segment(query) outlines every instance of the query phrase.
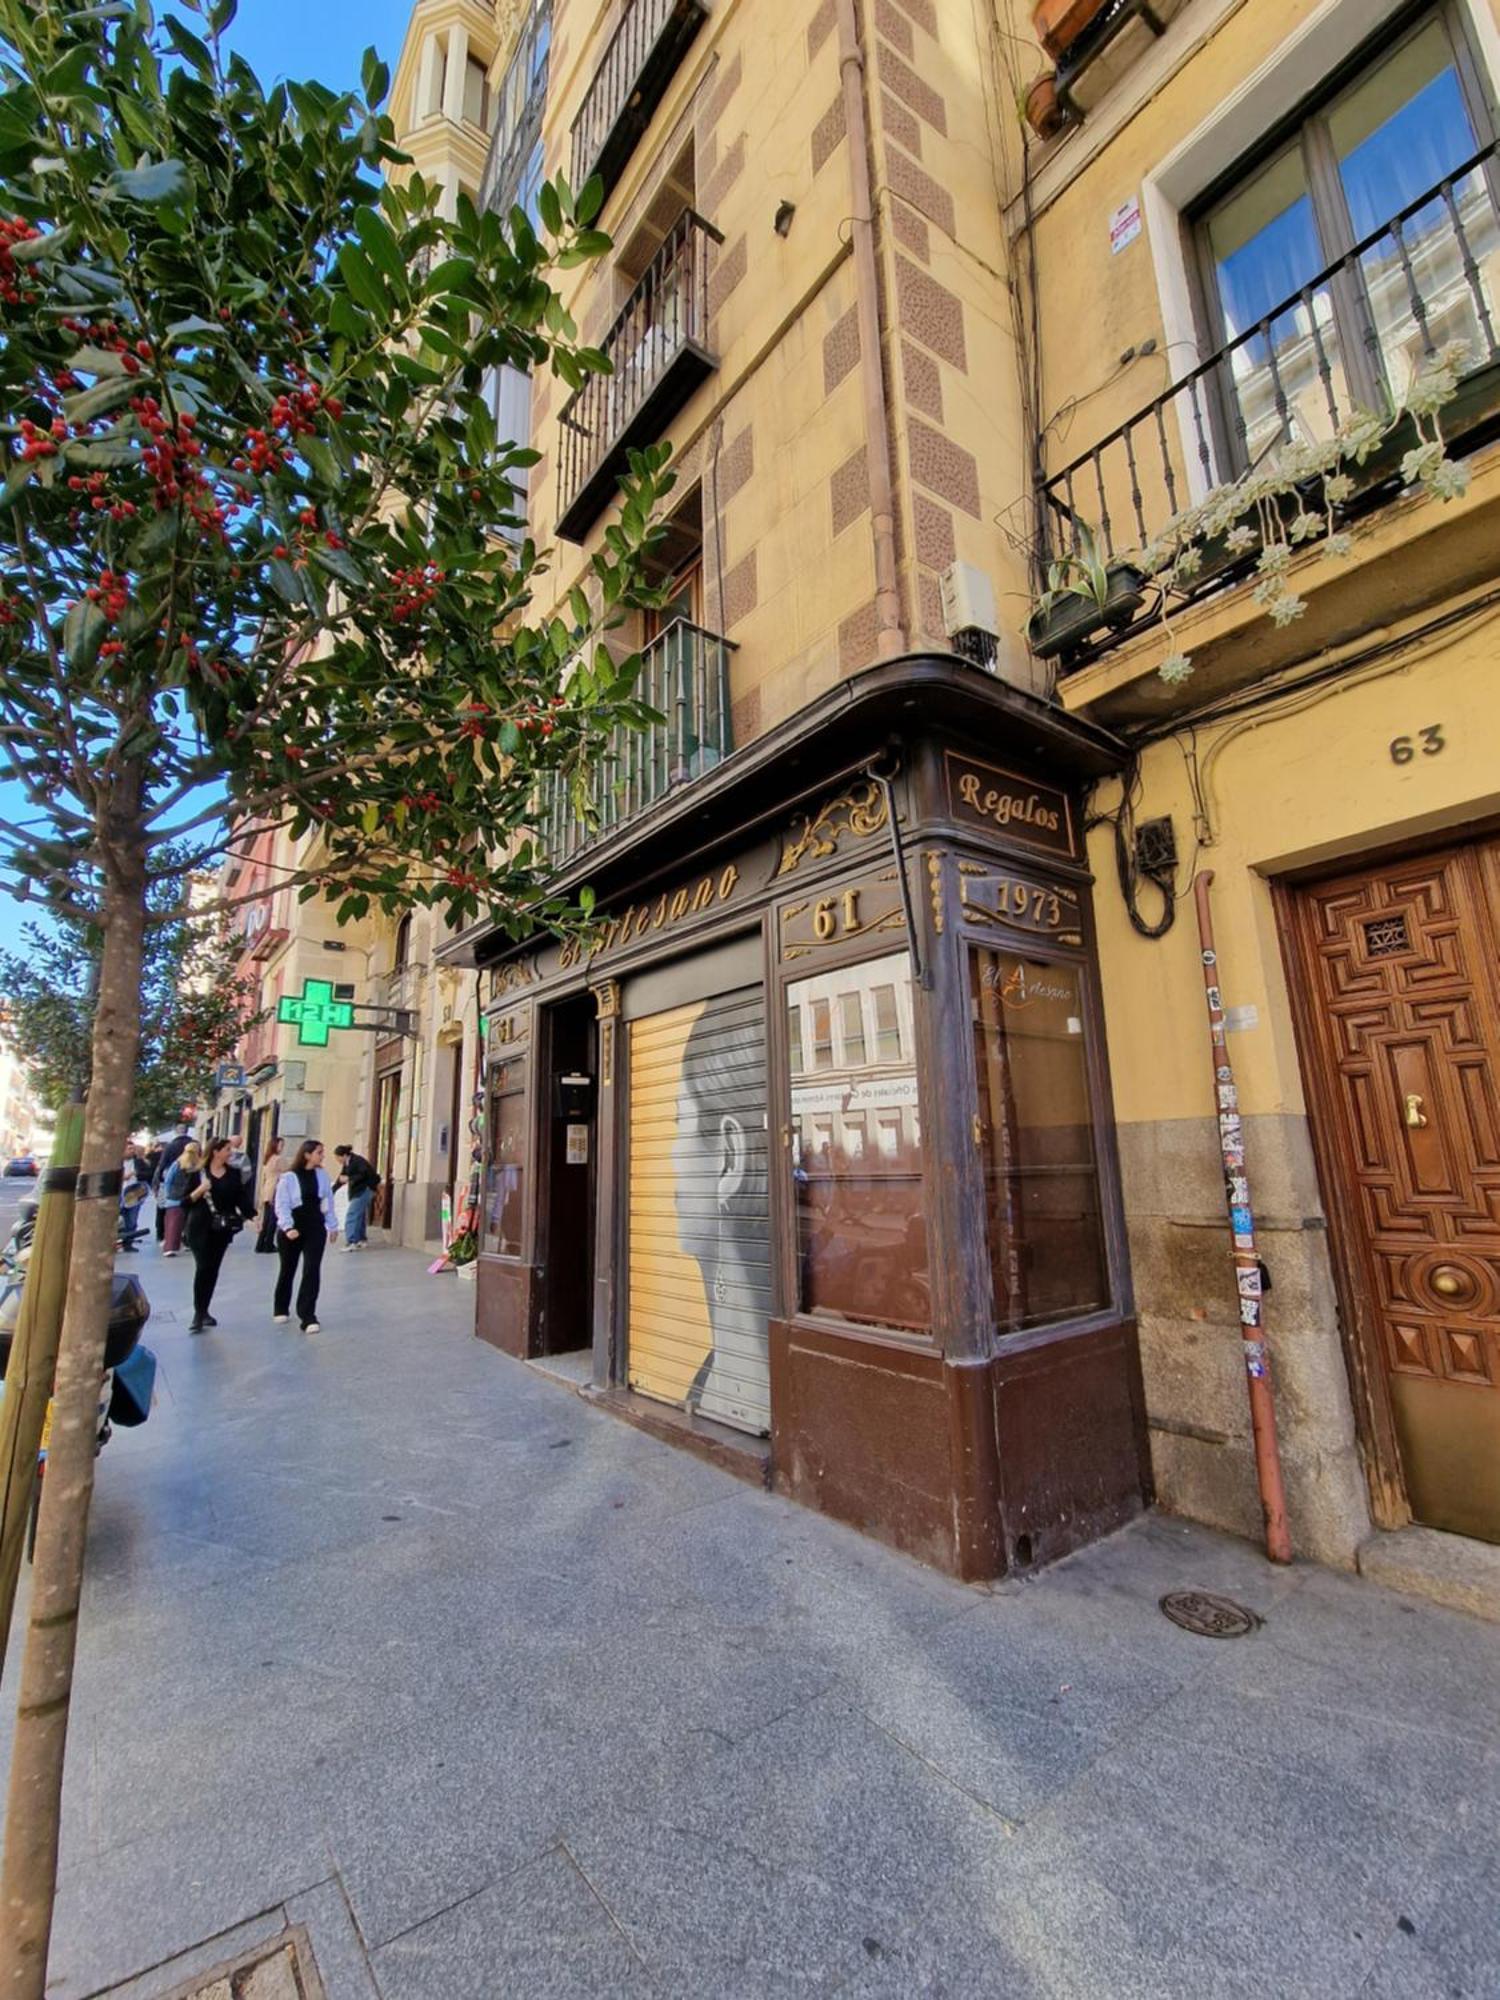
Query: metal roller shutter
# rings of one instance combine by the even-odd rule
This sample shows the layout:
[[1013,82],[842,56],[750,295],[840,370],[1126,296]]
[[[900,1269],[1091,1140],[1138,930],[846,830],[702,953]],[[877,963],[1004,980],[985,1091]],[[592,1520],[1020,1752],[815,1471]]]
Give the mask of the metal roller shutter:
[[770,1250],[764,1001],[760,987],[749,987],[630,1022],[629,1254],[628,1379],[634,1389],[742,1429],[769,1430],[768,1322],[770,1307]]

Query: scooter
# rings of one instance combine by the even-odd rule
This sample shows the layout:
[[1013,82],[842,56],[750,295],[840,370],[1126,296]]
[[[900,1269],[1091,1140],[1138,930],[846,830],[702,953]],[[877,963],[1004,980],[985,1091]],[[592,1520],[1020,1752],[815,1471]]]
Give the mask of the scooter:
[[[154,1353],[140,1341],[152,1309],[140,1279],[132,1274],[115,1273],[112,1280],[111,1302],[97,1412],[96,1456],[110,1440],[114,1425],[134,1428],[147,1421],[152,1403],[157,1362]],[[0,1395],[4,1388],[35,1226],[34,1200],[22,1245],[15,1242],[23,1227],[21,1217],[0,1258],[6,1267],[0,1281]],[[49,1400],[40,1444],[28,1542],[28,1556],[34,1544],[38,1507],[51,1435],[54,1404]],[[138,1237],[146,1232],[126,1230],[122,1219],[121,1236]]]

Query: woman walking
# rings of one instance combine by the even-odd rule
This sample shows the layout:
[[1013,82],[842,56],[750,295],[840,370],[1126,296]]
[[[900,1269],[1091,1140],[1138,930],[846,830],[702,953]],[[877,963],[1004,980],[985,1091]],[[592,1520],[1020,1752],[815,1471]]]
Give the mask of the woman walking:
[[196,1142],[189,1141],[168,1168],[162,1180],[162,1205],[165,1218],[163,1232],[163,1255],[170,1258],[178,1255],[182,1248],[186,1211],[184,1206],[189,1188],[193,1186],[202,1163],[201,1150]]
[[274,1207],[277,1186],[286,1169],[282,1139],[278,1136],[270,1140],[259,1174],[260,1226],[254,1249],[258,1253],[274,1254],[276,1247],[276,1225]]
[[274,1200],[280,1268],[275,1289],[273,1316],[278,1324],[289,1320],[293,1286],[300,1259],[302,1272],[296,1303],[299,1322],[304,1333],[318,1333],[317,1304],[322,1261],[326,1244],[338,1234],[331,1180],[323,1166],[324,1148],[320,1141],[304,1139],[293,1158],[291,1168],[279,1178]]
[[233,1144],[227,1137],[211,1141],[203,1165],[186,1195],[187,1218],[184,1233],[195,1264],[192,1319],[189,1334],[200,1334],[217,1325],[209,1310],[223,1258],[243,1224],[243,1179],[228,1163]]

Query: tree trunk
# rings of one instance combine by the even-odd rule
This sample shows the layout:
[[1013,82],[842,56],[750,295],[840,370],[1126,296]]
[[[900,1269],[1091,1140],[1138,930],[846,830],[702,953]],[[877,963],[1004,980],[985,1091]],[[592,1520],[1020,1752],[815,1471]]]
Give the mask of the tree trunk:
[[56,1880],[63,1771],[88,1515],[93,1487],[97,1410],[111,1292],[121,1164],[130,1128],[137,1054],[146,881],[139,809],[139,779],[133,771],[119,784],[100,828],[100,859],[105,869],[102,958],[72,1254],[56,1381],[53,1427],[41,1508],[8,1795],[0,1889],[0,1995],[5,2000],[43,2000]]
[[48,1168],[43,1176],[32,1244],[0,1404],[0,1677],[4,1667],[47,1404],[53,1388],[69,1268],[74,1199],[73,1186],[82,1144],[84,1113],[82,1104],[70,1103],[60,1110]]

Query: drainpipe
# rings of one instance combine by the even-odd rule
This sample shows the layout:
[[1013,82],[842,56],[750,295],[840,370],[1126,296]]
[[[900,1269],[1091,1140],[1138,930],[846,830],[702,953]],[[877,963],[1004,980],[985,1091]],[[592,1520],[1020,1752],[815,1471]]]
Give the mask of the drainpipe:
[[1200,937],[1202,970],[1210,1025],[1216,1101],[1229,1217],[1258,1485],[1262,1507],[1267,1555],[1272,1562],[1289,1563],[1292,1558],[1265,1328],[1262,1271],[1257,1251],[1236,1086],[1229,1058],[1209,895],[1214,871],[1203,871],[1195,877],[1193,887]]
[[864,60],[860,44],[854,0],[835,0],[850,180],[852,240],[872,519],[872,535],[876,584],[877,660],[894,658],[906,650],[896,559],[895,520],[887,404],[883,374],[869,142],[863,90]]

